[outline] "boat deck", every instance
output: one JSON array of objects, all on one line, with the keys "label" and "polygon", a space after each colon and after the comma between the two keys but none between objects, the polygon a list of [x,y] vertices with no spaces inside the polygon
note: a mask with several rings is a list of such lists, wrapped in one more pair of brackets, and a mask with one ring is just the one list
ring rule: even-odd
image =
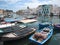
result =
[{"label": "boat deck", "polygon": [[38,20],[34,19],[24,19],[20,21],[17,22],[27,23],[36,22]]},{"label": "boat deck", "polygon": [[24,28],[22,28],[18,26],[13,26],[9,27],[0,29],[1,32],[2,30],[2,33],[6,33],[15,31],[23,29]]},{"label": "boat deck", "polygon": [[1,39],[2,41],[13,40],[22,38],[34,32],[35,32],[36,29],[27,27],[23,29],[15,28],[14,27],[14,31],[15,29],[17,30],[9,33],[7,33],[1,36]]}]

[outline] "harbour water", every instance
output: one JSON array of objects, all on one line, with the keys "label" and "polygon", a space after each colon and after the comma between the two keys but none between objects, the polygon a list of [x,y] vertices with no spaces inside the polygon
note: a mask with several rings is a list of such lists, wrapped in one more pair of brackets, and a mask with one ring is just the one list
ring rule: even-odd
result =
[{"label": "harbour water", "polygon": [[[38,44],[31,43],[29,40],[29,38],[32,34],[24,38],[12,41],[7,41],[3,44],[6,45],[36,45]],[[43,45],[60,45],[60,30],[54,30],[53,37],[52,35],[51,39],[50,39]],[[52,21],[53,24],[60,23],[60,17],[58,16],[53,16],[49,18],[49,21]],[[28,25],[33,27],[34,25],[38,30],[38,23],[40,23],[42,19],[41,15],[40,17],[37,18],[38,20],[39,21],[31,24],[28,24]],[[47,16],[46,19],[48,19]]]}]

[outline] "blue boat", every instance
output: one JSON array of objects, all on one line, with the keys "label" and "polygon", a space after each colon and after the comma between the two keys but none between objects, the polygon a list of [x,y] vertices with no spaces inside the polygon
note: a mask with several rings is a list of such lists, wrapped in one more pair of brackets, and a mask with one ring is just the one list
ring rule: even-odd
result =
[{"label": "blue boat", "polygon": [[30,41],[39,45],[42,45],[50,39],[53,34],[53,29],[50,25],[50,27],[46,27],[40,30],[38,30],[35,32],[36,33],[32,35],[29,39]]},{"label": "blue boat", "polygon": [[44,23],[40,23],[39,26],[39,30],[45,27],[47,27],[53,24],[50,22],[42,22]]},{"label": "blue boat", "polygon": [[5,18],[4,21],[7,22],[16,22],[22,20],[19,18]]}]

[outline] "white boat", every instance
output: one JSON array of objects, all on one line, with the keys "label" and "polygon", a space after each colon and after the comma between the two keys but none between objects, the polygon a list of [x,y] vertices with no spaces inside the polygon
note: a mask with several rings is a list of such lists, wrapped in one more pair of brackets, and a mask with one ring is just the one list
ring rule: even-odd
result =
[{"label": "white boat", "polygon": [[26,19],[34,19],[38,17],[35,16],[30,16],[26,17]]},{"label": "white boat", "polygon": [[34,19],[24,19],[17,22],[27,23],[36,22],[38,20]]},{"label": "white boat", "polygon": [[5,24],[0,24],[0,28],[4,28],[14,26],[16,24],[14,23],[7,23]]},{"label": "white boat", "polygon": [[7,23],[5,24],[1,24],[0,27],[0,33],[8,33],[13,32],[19,30],[26,28],[26,25],[22,24],[12,23]]}]

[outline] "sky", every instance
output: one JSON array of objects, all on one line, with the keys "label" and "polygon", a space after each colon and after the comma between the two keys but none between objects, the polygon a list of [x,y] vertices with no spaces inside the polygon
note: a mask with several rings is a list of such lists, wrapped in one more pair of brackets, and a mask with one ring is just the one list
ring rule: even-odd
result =
[{"label": "sky", "polygon": [[51,4],[60,6],[59,2],[60,4],[60,0],[0,0],[0,9],[7,9],[15,11],[14,12],[22,9],[26,9],[28,5],[30,8],[35,8],[39,5],[47,4]]}]

